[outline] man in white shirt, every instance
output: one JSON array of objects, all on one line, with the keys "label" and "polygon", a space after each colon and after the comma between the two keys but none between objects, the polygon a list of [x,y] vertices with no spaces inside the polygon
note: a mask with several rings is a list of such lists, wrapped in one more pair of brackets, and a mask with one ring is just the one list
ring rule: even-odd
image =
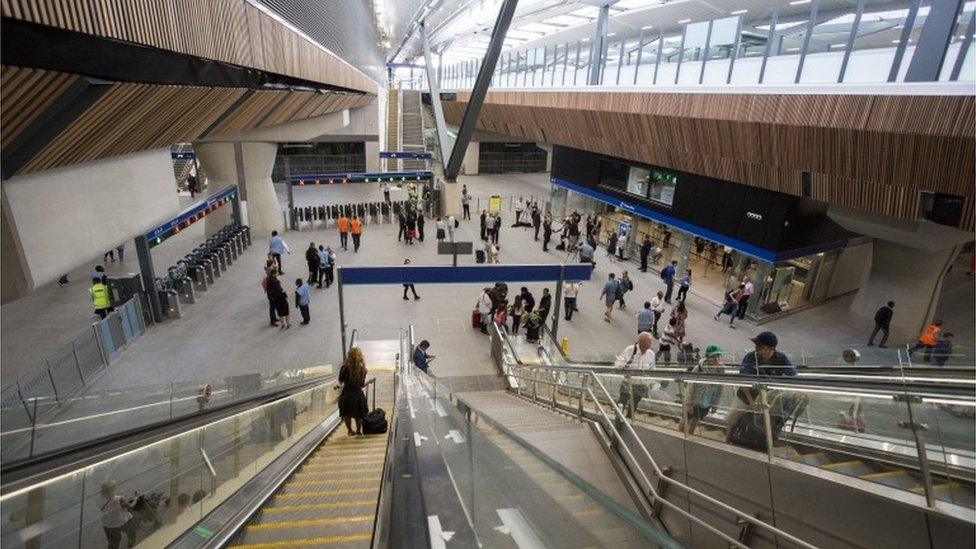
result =
[{"label": "man in white shirt", "polygon": [[754,287],[748,276],[743,278],[743,286],[742,295],[739,301],[737,310],[735,314],[739,319],[743,319],[746,312],[751,295],[754,293]]},{"label": "man in white shirt", "polygon": [[[652,349],[653,337],[651,333],[643,332],[638,335],[637,342],[625,348],[621,354],[616,358],[615,368],[626,371],[621,383],[618,402],[624,410],[627,417],[632,417],[633,411],[637,409],[640,400],[646,396],[648,391],[647,385],[643,382],[638,380],[632,381],[630,377],[626,372],[632,370],[637,372],[655,369],[655,355]],[[633,399],[630,398],[633,392]]]},{"label": "man in white shirt", "polygon": [[490,293],[490,288],[485,287],[478,300],[477,307],[481,317],[481,333],[487,333],[487,327],[491,321],[492,307],[492,301]]},{"label": "man in white shirt", "polygon": [[574,312],[577,310],[576,306],[578,293],[581,285],[581,282],[564,282],[563,288],[565,320],[570,321]]},{"label": "man in white shirt", "polygon": [[523,212],[524,208],[524,202],[521,196],[515,206],[515,216],[516,220],[515,221],[516,225],[520,223],[520,218]]},{"label": "man in white shirt", "polygon": [[654,315],[652,326],[652,333],[656,336],[659,334],[658,329],[658,323],[665,310],[666,304],[663,291],[658,291],[655,297],[650,300],[650,307]]},{"label": "man in white shirt", "polygon": [[625,256],[625,251],[628,239],[627,234],[623,233],[618,237],[617,244],[617,250],[618,258],[622,260],[626,259]]}]

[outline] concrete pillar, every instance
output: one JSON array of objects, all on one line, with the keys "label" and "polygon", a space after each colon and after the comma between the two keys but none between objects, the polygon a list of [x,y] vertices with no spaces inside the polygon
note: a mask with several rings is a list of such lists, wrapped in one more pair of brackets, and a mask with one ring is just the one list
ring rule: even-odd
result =
[{"label": "concrete pillar", "polygon": [[565,188],[554,185],[552,185],[550,196],[550,212],[555,221],[561,221],[567,214],[567,204],[569,191]]},{"label": "concrete pillar", "polygon": [[[242,180],[242,209],[254,238],[260,238],[274,230],[284,231],[282,207],[279,203],[271,179],[272,170],[277,151],[277,144],[264,142],[246,142],[242,144],[243,176],[239,176],[233,142],[208,142],[195,144],[194,148],[201,163],[214,184],[211,191],[216,191]],[[208,216],[206,228],[208,235],[230,222],[231,209],[225,206],[226,212],[219,211],[219,215]]]},{"label": "concrete pillar", "polygon": [[689,233],[676,229],[672,229],[679,240],[677,257],[672,257],[672,260],[677,260],[678,262],[676,269],[676,278],[679,278],[684,275],[688,262],[688,258],[693,238]]},{"label": "concrete pillar", "polygon": [[380,149],[379,145],[379,141],[365,141],[365,164],[366,172],[374,173],[382,171],[380,164],[379,153]]},{"label": "concrete pillar", "polygon": [[445,216],[453,215],[459,219],[461,216],[461,184],[457,183],[445,182],[442,188],[442,214]]},{"label": "concrete pillar", "polygon": [[462,163],[461,173],[468,175],[476,175],[479,173],[480,151],[480,143],[472,141],[467,146]]},{"label": "concrete pillar", "polygon": [[918,249],[887,241],[875,240],[872,247],[870,269],[866,270],[858,292],[851,304],[850,309],[854,314],[864,319],[866,329],[871,328],[876,310],[890,300],[895,302],[889,345],[894,346],[914,341],[925,326],[932,321],[938,303],[945,274],[959,252],[958,247],[932,251]]}]

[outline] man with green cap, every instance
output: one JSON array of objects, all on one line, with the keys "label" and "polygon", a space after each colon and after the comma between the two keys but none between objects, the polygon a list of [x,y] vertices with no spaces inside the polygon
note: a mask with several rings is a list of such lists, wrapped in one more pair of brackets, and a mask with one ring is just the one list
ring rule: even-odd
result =
[{"label": "man with green cap", "polygon": [[[702,420],[711,412],[715,410],[722,393],[722,385],[711,383],[697,383],[689,382],[683,399],[684,407],[679,429],[688,434],[693,434],[698,424]],[[698,374],[721,374],[721,360],[723,352],[718,345],[708,345],[705,351],[705,356],[690,372]]]}]

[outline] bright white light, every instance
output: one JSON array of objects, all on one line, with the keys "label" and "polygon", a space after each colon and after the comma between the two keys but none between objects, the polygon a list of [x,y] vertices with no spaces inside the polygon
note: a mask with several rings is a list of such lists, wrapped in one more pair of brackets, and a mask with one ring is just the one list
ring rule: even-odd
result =
[{"label": "bright white light", "polygon": [[691,19],[685,19],[678,21],[679,24],[683,24],[691,22]]},{"label": "bright white light", "polygon": [[811,0],[794,0],[789,4],[792,5],[798,5],[807,4],[811,2]]},{"label": "bright white light", "polygon": [[730,12],[731,15],[739,15],[747,13],[750,10],[744,9],[740,9],[742,10],[738,10]]},{"label": "bright white light", "polygon": [[640,30],[648,30],[654,27],[652,26],[654,25],[648,25],[640,28],[642,29]]},{"label": "bright white light", "polygon": [[611,37],[616,36],[617,33],[611,33],[607,34],[607,37]]}]

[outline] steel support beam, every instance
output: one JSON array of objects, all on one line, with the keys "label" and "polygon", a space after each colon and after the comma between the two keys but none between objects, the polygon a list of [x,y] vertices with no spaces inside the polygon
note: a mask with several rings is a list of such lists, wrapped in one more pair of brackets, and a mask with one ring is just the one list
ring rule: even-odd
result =
[{"label": "steel support beam", "polygon": [[596,24],[594,37],[591,41],[591,45],[590,60],[589,64],[590,68],[588,80],[588,85],[599,85],[601,79],[604,61],[604,45],[606,36],[607,24],[609,17],[609,4],[601,6]]},{"label": "steel support beam", "polygon": [[454,142],[450,157],[445,166],[445,180],[450,182],[455,181],[460,169],[464,154],[473,132],[490,83],[493,72],[519,0],[504,0],[500,9],[483,62],[479,71]]},{"label": "steel support beam", "polygon": [[427,74],[428,88],[430,93],[439,145],[440,150],[438,151],[442,164],[447,158],[447,152],[451,149],[450,137],[445,120],[441,101],[438,76],[434,69],[425,22],[421,22],[419,30],[421,37],[422,45],[425,61],[425,69]]},{"label": "steel support beam", "polygon": [[973,38],[974,30],[976,30],[976,12],[971,14],[967,29],[965,32],[965,36],[960,45],[960,49],[953,67],[950,77],[950,81],[958,81],[966,56],[969,51]]},{"label": "steel support beam", "polygon": [[937,2],[933,2],[927,15],[913,55],[905,76],[905,82],[934,82],[938,80],[953,33],[955,29],[956,21],[964,0],[944,0]]}]

